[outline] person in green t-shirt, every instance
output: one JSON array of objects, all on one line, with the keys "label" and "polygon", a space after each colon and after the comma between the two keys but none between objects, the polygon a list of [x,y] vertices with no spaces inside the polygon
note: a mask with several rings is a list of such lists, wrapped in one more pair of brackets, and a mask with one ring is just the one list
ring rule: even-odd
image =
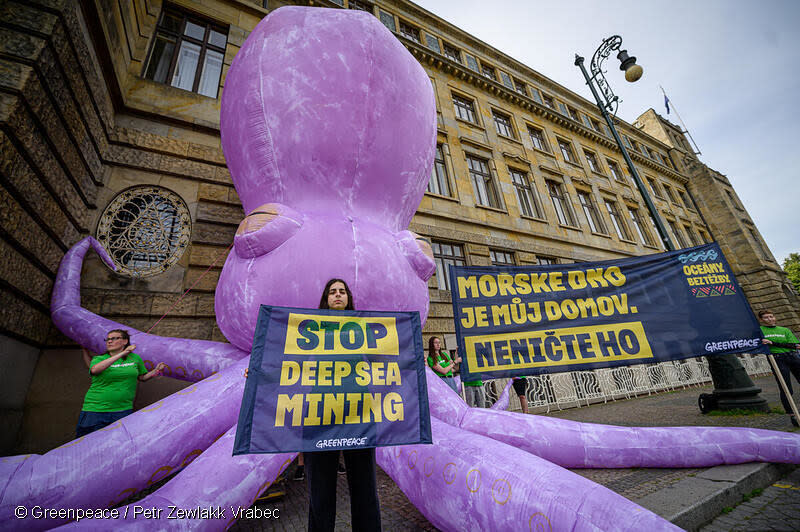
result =
[{"label": "person in green t-shirt", "polygon": [[[89,363],[91,385],[86,394],[76,429],[76,437],[80,437],[100,429],[132,413],[138,381],[146,381],[156,377],[160,377],[166,364],[160,363],[148,373],[140,356],[133,352],[135,345],[130,345],[130,337],[127,331],[119,329],[110,331],[105,339],[108,351],[104,354],[92,357]],[[84,358],[88,358],[88,352],[84,349]]]},{"label": "person in green t-shirt", "polygon": [[[761,330],[764,336],[763,343],[769,345],[770,352],[773,356],[777,367],[782,376],[790,395],[794,395],[791,380],[792,374],[800,384],[800,356],[797,352],[800,347],[800,343],[794,334],[788,328],[777,326],[777,321],[771,310],[763,310],[758,313],[758,317],[761,324]],[[780,398],[785,411],[790,414],[791,423],[795,426],[799,426],[798,421],[792,413],[791,405],[779,382]]]},{"label": "person in green t-shirt", "polygon": [[431,368],[453,391],[458,392],[453,375],[453,370],[455,363],[447,351],[442,349],[441,339],[435,336],[429,339],[429,347],[427,360],[428,364]]}]

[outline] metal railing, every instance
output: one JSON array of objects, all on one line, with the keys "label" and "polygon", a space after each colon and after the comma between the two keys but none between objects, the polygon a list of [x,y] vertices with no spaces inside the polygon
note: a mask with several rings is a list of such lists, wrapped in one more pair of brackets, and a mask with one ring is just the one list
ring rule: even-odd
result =
[{"label": "metal railing", "polygon": [[[711,376],[706,358],[702,357],[675,361],[582,371],[538,375],[526,378],[527,383],[526,394],[530,412],[546,412],[584,406],[594,403],[613,401],[619,399],[702,386],[711,382]],[[766,356],[759,354],[740,354],[739,358],[748,374],[752,376],[762,376],[770,374],[771,370]],[[509,379],[496,379],[484,382],[488,405],[494,404]],[[519,400],[512,387],[508,410],[521,411]]]}]

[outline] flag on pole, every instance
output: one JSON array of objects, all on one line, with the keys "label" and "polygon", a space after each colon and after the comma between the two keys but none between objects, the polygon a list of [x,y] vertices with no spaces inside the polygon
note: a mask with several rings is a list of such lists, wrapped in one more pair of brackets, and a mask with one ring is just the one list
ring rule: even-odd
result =
[{"label": "flag on pole", "polygon": [[664,94],[664,102],[666,109],[667,114],[669,114],[670,113],[669,100],[666,94]]}]

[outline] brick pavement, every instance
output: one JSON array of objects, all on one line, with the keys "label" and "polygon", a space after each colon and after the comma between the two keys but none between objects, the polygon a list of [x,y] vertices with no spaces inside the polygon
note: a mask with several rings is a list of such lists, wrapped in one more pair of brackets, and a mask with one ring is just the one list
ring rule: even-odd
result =
[{"label": "brick pavement", "polygon": [[730,512],[724,513],[715,519],[708,525],[700,529],[701,532],[735,532],[770,531],[793,532],[800,530],[800,468],[766,488],[761,493],[734,507]]},{"label": "brick pavement", "polygon": [[[710,416],[700,414],[696,401],[700,393],[709,393],[713,387],[706,386],[601,404],[555,412],[545,415],[572,420],[626,426],[683,426],[688,425],[745,426],[775,430],[795,431],[786,415],[770,414],[743,416]],[[800,489],[791,489],[800,485],[799,471],[763,491],[762,495],[739,505],[731,513],[719,517],[724,520],[720,527],[707,530],[763,530],[759,526],[769,517],[771,523],[789,523],[794,519],[794,528],[772,528],[776,530],[800,530]],[[603,485],[634,501],[695,475],[705,469],[585,469],[572,471]],[[257,503],[265,508],[279,508],[279,520],[241,520],[233,526],[233,530],[273,530],[300,531],[306,529],[308,501],[305,482],[287,480],[287,495],[275,503]],[[436,530],[415,508],[387,475],[379,470],[378,480],[384,530]],[[338,481],[337,530],[350,530],[350,512],[346,478],[340,474]],[[773,377],[753,379],[771,406],[779,406],[777,389]],[[773,517],[774,512],[787,515],[786,519]]]}]

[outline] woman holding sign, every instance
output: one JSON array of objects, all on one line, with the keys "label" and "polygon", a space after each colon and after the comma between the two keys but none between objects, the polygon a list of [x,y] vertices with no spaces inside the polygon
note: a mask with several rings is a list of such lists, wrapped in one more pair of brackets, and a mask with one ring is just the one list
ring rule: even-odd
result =
[{"label": "woman holding sign", "polygon": [[[351,515],[352,529],[356,531],[381,531],[381,519],[376,480],[376,456],[374,448],[341,451],[344,457],[351,503]],[[305,453],[306,469],[309,485],[309,532],[333,531],[335,522],[337,470],[340,450]],[[344,280],[338,279],[330,279],[324,288],[319,305],[319,309],[346,310],[355,310],[351,291]]]},{"label": "woman holding sign", "polygon": [[434,336],[429,339],[429,349],[428,364],[435,373],[452,389],[457,393],[458,392],[453,374],[453,370],[455,363],[448,353],[442,349],[442,344],[439,337]]}]

